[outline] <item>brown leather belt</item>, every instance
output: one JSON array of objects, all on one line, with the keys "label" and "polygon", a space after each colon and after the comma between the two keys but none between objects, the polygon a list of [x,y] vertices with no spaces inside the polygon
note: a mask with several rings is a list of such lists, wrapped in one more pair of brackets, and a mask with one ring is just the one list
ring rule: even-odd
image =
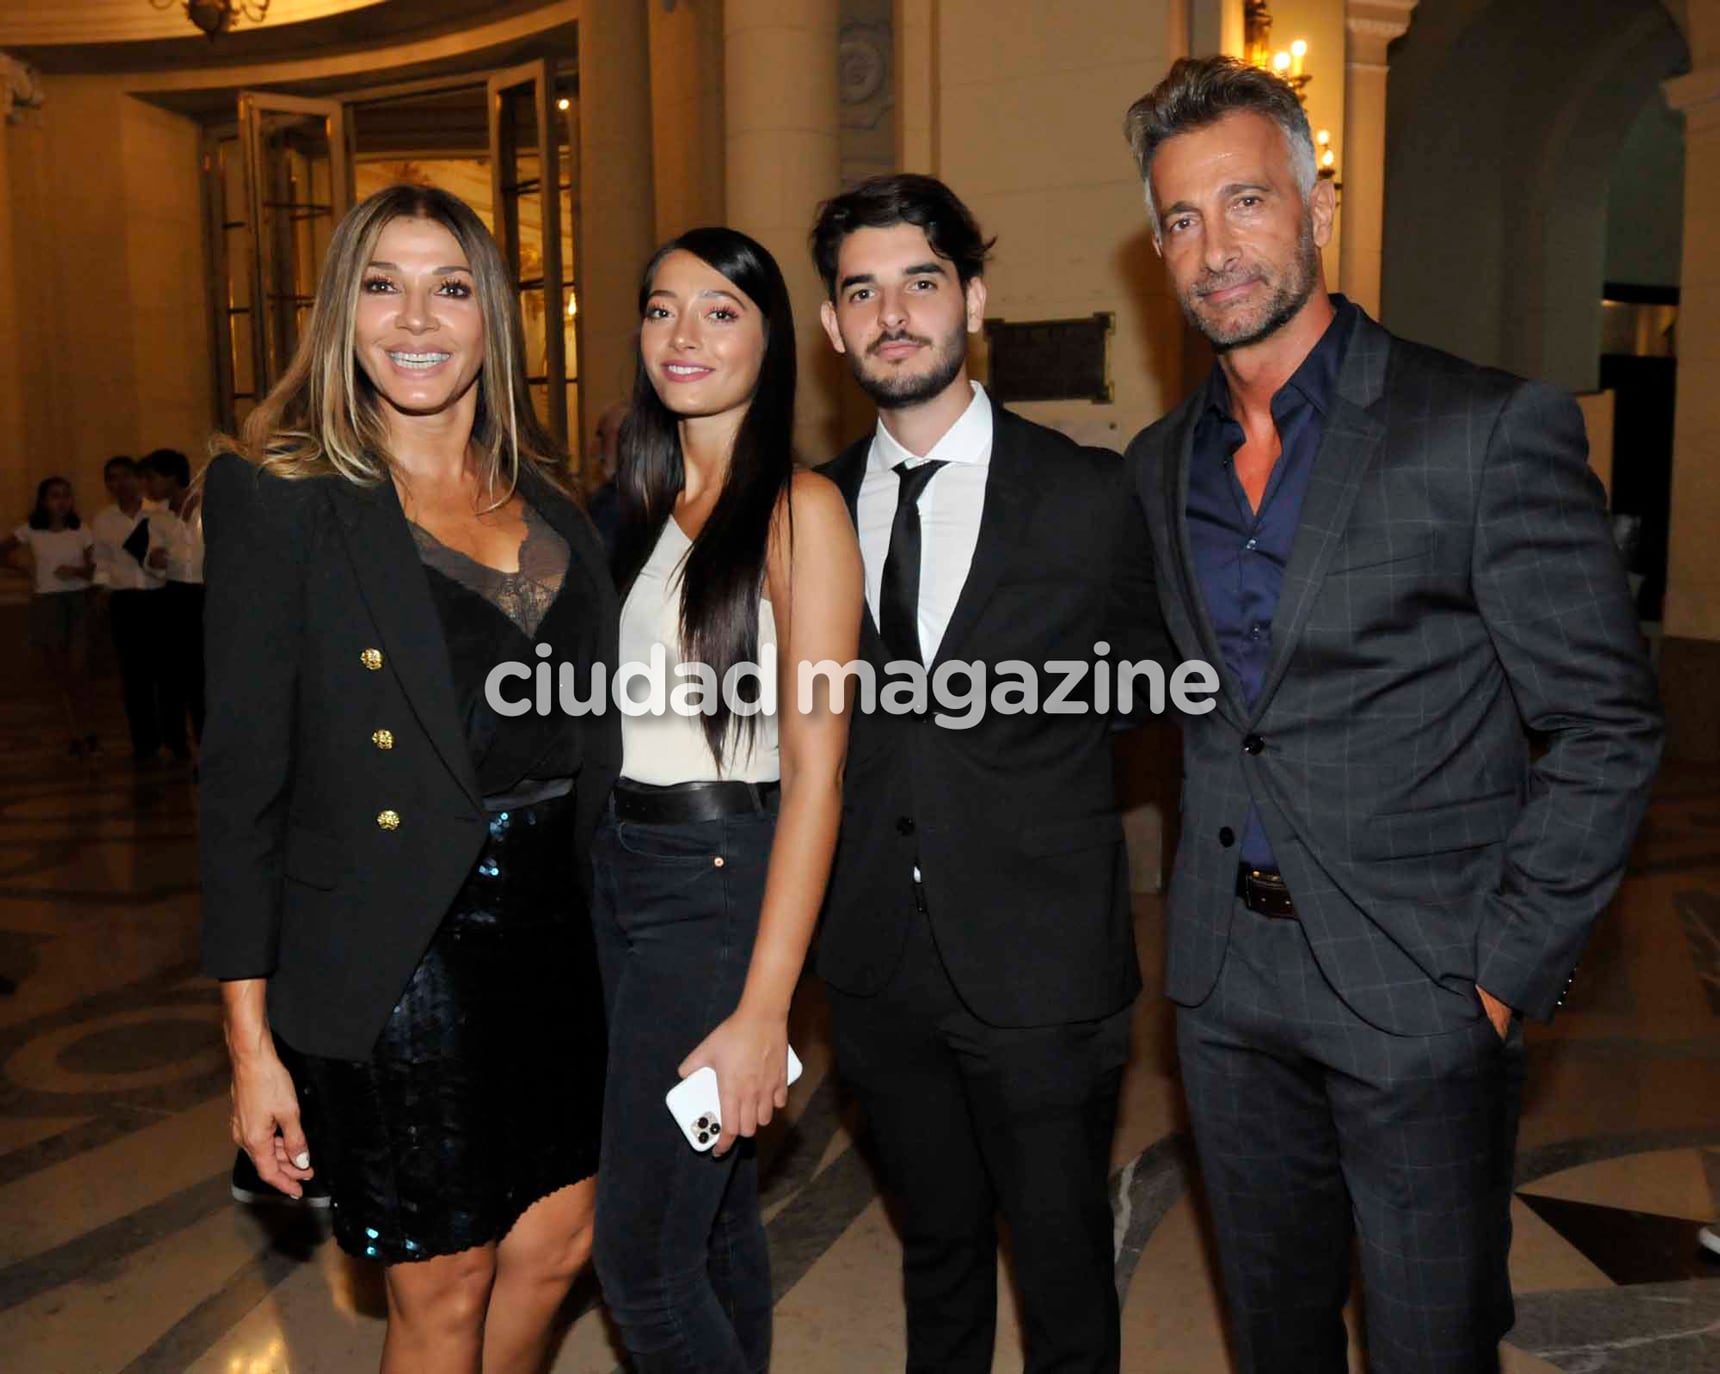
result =
[{"label": "brown leather belt", "polygon": [[1296,914],[1287,886],[1280,874],[1239,865],[1235,892],[1249,910],[1272,918],[1293,919]]}]

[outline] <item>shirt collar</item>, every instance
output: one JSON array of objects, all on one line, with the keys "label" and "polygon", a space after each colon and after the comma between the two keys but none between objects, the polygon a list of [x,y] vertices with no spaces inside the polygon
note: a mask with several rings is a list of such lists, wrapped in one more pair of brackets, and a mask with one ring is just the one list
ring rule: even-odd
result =
[{"label": "shirt collar", "polygon": [[[1273,409],[1276,413],[1292,388],[1323,416],[1327,413],[1352,333],[1357,308],[1343,294],[1331,293],[1335,314],[1320,339],[1288,380],[1273,397]],[[1221,367],[1216,362],[1208,380],[1206,408],[1227,419],[1231,417],[1229,388]]]},{"label": "shirt collar", "polygon": [[887,471],[905,461],[911,468],[932,460],[984,466],[988,464],[992,445],[994,422],[990,401],[981,383],[969,380],[974,394],[970,404],[926,455],[913,455],[891,435],[880,417],[869,454],[868,469],[874,471]]}]

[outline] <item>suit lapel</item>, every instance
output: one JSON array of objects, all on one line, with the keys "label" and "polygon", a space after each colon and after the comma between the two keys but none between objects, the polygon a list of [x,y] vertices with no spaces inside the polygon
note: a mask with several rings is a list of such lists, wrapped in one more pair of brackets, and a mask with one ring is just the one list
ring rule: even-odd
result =
[{"label": "suit lapel", "polygon": [[1383,444],[1386,425],[1369,410],[1383,393],[1390,336],[1361,313],[1349,342],[1300,514],[1273,621],[1272,649],[1264,679],[1248,723],[1250,727],[1262,716],[1283,677],[1306,622],[1312,603],[1339,546],[1363,478]]},{"label": "suit lapel", "polygon": [[[868,436],[852,445],[820,471],[837,485],[842,494],[858,535],[858,499],[868,463],[872,439]],[[863,598],[860,646],[864,657],[880,666],[890,658],[869,603]]]},{"label": "suit lapel", "polygon": [[[459,720],[445,635],[415,544],[391,481],[367,488],[340,479],[330,486],[348,554],[381,644],[414,713],[446,766],[476,805],[483,806],[468,745]],[[366,645],[354,645],[355,658]]]},{"label": "suit lapel", "polygon": [[971,631],[1002,577],[1012,551],[1019,545],[1019,534],[1031,509],[1032,488],[1029,456],[1025,449],[1026,425],[992,401],[994,425],[992,447],[986,479],[980,528],[970,567],[933,662],[926,665],[929,670],[952,657]]}]

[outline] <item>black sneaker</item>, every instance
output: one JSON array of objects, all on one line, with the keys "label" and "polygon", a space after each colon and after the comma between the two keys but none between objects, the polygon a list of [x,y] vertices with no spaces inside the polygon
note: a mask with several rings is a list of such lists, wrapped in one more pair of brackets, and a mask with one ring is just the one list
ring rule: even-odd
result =
[{"label": "black sneaker", "polygon": [[247,1205],[278,1204],[324,1208],[330,1206],[331,1201],[326,1183],[316,1176],[302,1182],[303,1198],[296,1199],[266,1183],[262,1180],[248,1154],[241,1149],[237,1153],[230,1180],[230,1193],[236,1201]]}]

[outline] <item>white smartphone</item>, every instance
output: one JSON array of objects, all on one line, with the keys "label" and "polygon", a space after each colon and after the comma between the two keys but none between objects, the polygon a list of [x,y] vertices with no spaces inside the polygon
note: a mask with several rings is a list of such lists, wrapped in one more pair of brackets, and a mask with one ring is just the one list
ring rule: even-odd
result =
[{"label": "white smartphone", "polygon": [[[691,1146],[699,1152],[707,1151],[715,1145],[721,1132],[718,1080],[714,1069],[707,1065],[681,1081],[666,1094],[665,1103]],[[791,1046],[788,1051],[787,1083],[792,1086],[802,1074],[802,1065]]]}]

